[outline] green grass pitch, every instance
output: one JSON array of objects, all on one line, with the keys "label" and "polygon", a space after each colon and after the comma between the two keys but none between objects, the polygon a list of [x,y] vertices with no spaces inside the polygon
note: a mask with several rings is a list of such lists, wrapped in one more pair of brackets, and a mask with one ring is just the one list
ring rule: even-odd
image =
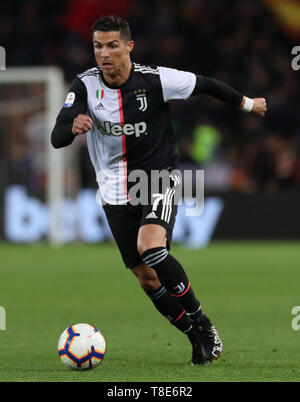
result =
[{"label": "green grass pitch", "polygon": [[[127,382],[282,382],[300,381],[300,332],[292,329],[292,307],[300,304],[300,243],[276,242],[214,242],[203,250],[189,250],[173,245],[172,252],[183,264],[204,310],[215,324],[224,343],[224,351],[220,359],[207,366],[190,366],[191,346],[186,337],[169,324],[153,307],[151,302],[144,294],[134,276],[124,268],[115,244],[88,245],[76,244],[54,249],[46,245],[0,245],[1,266],[0,271],[0,305],[6,309],[6,331],[0,331],[0,382],[23,381],[49,381],[68,382],[72,381]],[[80,322],[91,323],[101,330],[107,340],[107,353],[101,365],[93,370],[79,372],[68,369],[60,362],[57,352],[57,343],[60,335],[67,326]]]}]

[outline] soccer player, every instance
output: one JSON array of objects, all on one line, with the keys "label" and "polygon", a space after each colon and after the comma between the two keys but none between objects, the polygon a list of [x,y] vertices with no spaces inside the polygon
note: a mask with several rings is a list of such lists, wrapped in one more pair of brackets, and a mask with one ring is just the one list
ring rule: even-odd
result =
[{"label": "soccer player", "polygon": [[[128,22],[119,16],[106,16],[96,20],[92,30],[93,47],[97,66],[78,75],[72,83],[64,105],[58,115],[51,137],[52,145],[56,148],[67,146],[79,135],[86,135],[89,154],[96,173],[103,206],[109,225],[126,267],[130,269],[137,278],[141,286],[159,312],[188,337],[192,345],[192,364],[206,365],[220,356],[223,346],[215,326],[204,313],[198,299],[194,293],[186,273],[180,262],[169,253],[176,213],[175,195],[180,185],[180,178],[174,174],[177,164],[174,135],[167,102],[173,99],[185,99],[202,94],[208,94],[258,116],[264,116],[267,110],[265,98],[251,99],[218,80],[197,74],[160,66],[148,66],[132,62],[130,55],[134,46]],[[148,178],[153,171],[168,171],[170,176],[170,185],[154,193],[150,187],[149,201],[146,205],[133,203],[129,190],[133,187],[128,178],[136,170],[145,172]]]}]

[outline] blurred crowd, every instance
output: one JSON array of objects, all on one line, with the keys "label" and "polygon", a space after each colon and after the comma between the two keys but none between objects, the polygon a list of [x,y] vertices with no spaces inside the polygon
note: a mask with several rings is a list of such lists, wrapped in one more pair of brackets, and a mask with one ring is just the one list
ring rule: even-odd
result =
[{"label": "blurred crowd", "polygon": [[[264,119],[245,114],[237,109],[206,95],[191,98],[185,102],[172,102],[171,109],[175,132],[178,139],[178,151],[182,168],[200,168],[205,170],[206,190],[211,191],[239,191],[248,192],[300,189],[300,99],[299,94],[300,74],[291,69],[291,50],[295,43],[284,33],[273,14],[258,0],[140,0],[62,0],[55,2],[48,0],[11,0],[0,5],[0,42],[7,50],[7,66],[48,65],[62,66],[68,84],[81,72],[95,65],[91,42],[91,24],[102,14],[119,14],[129,19],[136,44],[132,57],[136,62],[168,66],[214,77],[230,85],[250,97],[266,97],[269,112]],[[94,174],[83,141],[80,154],[82,187],[95,186]],[[15,148],[5,152],[18,163],[20,142],[11,140],[5,145],[14,144]]]}]

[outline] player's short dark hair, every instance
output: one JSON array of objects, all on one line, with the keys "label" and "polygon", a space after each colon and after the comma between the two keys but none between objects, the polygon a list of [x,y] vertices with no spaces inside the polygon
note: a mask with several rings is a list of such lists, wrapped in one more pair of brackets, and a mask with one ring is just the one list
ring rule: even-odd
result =
[{"label": "player's short dark hair", "polygon": [[120,33],[120,37],[126,41],[130,41],[131,39],[131,33],[128,21],[126,19],[119,16],[113,15],[109,15],[107,16],[102,16],[96,21],[95,22],[92,27],[92,34],[96,31],[102,31],[106,32],[115,31],[119,31]]}]

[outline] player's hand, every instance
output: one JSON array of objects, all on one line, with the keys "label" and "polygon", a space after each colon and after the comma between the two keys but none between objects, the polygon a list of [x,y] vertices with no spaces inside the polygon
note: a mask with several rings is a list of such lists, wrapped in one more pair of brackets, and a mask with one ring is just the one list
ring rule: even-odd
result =
[{"label": "player's hand", "polygon": [[253,98],[254,103],[253,106],[253,107],[250,113],[254,115],[262,117],[265,116],[265,115],[267,111],[267,107],[265,98]]},{"label": "player's hand", "polygon": [[93,126],[93,122],[91,118],[88,115],[80,114],[73,120],[72,132],[74,135],[83,134],[84,134],[90,130]]}]

